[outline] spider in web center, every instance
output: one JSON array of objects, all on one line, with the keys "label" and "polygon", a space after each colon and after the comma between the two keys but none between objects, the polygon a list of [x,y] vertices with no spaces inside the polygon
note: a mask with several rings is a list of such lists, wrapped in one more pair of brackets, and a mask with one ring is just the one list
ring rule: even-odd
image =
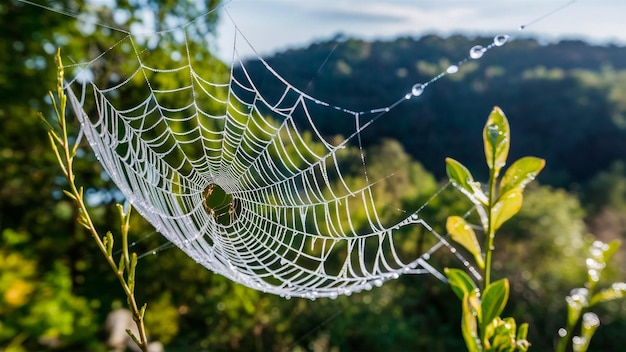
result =
[{"label": "spider in web center", "polygon": [[209,216],[215,220],[219,224],[226,226],[232,225],[238,218],[241,212],[240,201],[231,194],[227,193],[224,189],[215,183],[211,183],[202,191],[202,203],[205,210]]}]

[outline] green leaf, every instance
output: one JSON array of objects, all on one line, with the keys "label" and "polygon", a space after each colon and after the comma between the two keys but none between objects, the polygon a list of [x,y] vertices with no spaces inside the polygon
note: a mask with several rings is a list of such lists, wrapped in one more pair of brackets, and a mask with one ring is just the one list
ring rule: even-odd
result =
[{"label": "green leaf", "polygon": [[460,190],[475,204],[479,204],[488,205],[488,199],[480,187],[480,183],[474,181],[473,176],[467,168],[459,162],[451,158],[446,158],[446,170],[450,181]]},{"label": "green leaf", "polygon": [[[510,318],[503,319],[496,318],[494,321],[495,328],[493,333],[494,337],[492,342],[490,345],[490,351],[513,351],[515,344],[515,333],[516,325],[514,319]],[[487,344],[490,341],[486,341]]]},{"label": "green leaf", "polygon": [[128,286],[132,294],[133,291],[134,293],[135,280],[135,276],[137,261],[137,257],[136,253],[132,253],[130,265],[130,269],[127,275],[128,279]]},{"label": "green leaf", "polygon": [[[606,244],[601,245],[599,246],[602,252],[602,258],[604,263],[608,263],[613,255],[619,248],[621,245],[621,241],[616,239]],[[595,247],[597,242],[598,242],[603,243],[599,241],[595,241],[593,245]]]},{"label": "green leaf", "polygon": [[574,326],[580,317],[584,309],[588,308],[588,296],[589,292],[587,288],[576,288],[571,291],[570,295],[566,296],[567,310],[567,326]]},{"label": "green leaf", "polygon": [[114,241],[112,234],[109,230],[106,234],[106,235],[103,240],[103,244],[105,245],[107,251],[107,255],[108,257],[112,257],[113,253],[113,249]]},{"label": "green leaf", "polygon": [[470,294],[472,292],[476,292],[477,288],[474,282],[465,271],[459,269],[449,268],[445,268],[444,272],[453,291],[459,299],[463,300],[465,296]]},{"label": "green leaf", "polygon": [[503,177],[500,184],[500,194],[505,194],[511,190],[518,188],[523,190],[527,184],[534,180],[537,175],[545,166],[545,161],[546,160],[534,157],[524,157],[514,162],[514,163],[508,168]]},{"label": "green leaf", "polygon": [[519,326],[516,337],[518,341],[522,340],[526,340],[528,333],[528,329],[529,327],[528,323],[524,323]]},{"label": "green leaf", "polygon": [[490,284],[486,287],[483,293],[481,306],[483,321],[483,326],[485,326],[493,321],[497,317],[500,315],[507,303],[509,294],[509,283],[507,279],[501,279]]},{"label": "green leaf", "polygon": [[[479,339],[477,325],[476,321],[476,317],[474,313],[470,307],[470,294],[468,293],[463,297],[462,302],[462,334],[464,338],[468,352],[480,352],[483,350]],[[476,296],[476,291],[474,291],[473,295]]]},{"label": "green leaf", "polygon": [[141,308],[139,312],[139,316],[142,320],[144,318],[147,307],[147,303],[144,303],[144,304]]},{"label": "green leaf", "polygon": [[616,251],[617,251],[621,244],[619,240],[615,240],[607,244],[601,241],[595,241],[590,248],[590,257],[586,258],[586,263],[588,278],[588,288],[593,291],[595,285],[599,282],[603,272],[606,267],[608,262]]},{"label": "green leaf", "polygon": [[591,312],[587,312],[583,314],[581,325],[581,335],[583,343],[582,347],[579,351],[586,351],[591,340],[595,332],[600,325],[600,321],[596,313]]},{"label": "green leaf", "polygon": [[508,121],[500,108],[495,106],[490,114],[483,130],[483,136],[485,155],[488,167],[493,170],[495,170],[495,174],[498,175],[499,171],[505,165],[509,150],[510,142],[510,130]]},{"label": "green leaf", "polygon": [[118,264],[118,274],[121,275],[124,273],[125,268],[125,264],[124,257],[122,256],[120,256],[120,260]]},{"label": "green leaf", "polygon": [[63,192],[65,195],[73,200],[76,200],[76,198],[73,193],[69,192],[71,191],[63,190]]},{"label": "green leaf", "polygon": [[493,227],[491,231],[495,233],[499,229],[501,225],[513,216],[518,213],[521,208],[523,200],[522,189],[516,188],[503,195],[499,197],[499,199],[492,209]]},{"label": "green leaf", "polygon": [[476,262],[481,269],[484,269],[484,262],[480,246],[475,233],[471,226],[466,222],[464,218],[457,216],[448,216],[446,224],[446,228],[452,239],[461,245],[471,253],[474,257]]},{"label": "green leaf", "polygon": [[136,337],[130,329],[127,329],[125,330],[127,334],[133,341],[137,346],[143,346],[139,340],[138,337]]},{"label": "green leaf", "polygon": [[472,312],[478,321],[479,325],[480,324],[482,323],[482,315],[481,302],[478,296],[479,290],[475,290],[469,293],[469,295],[468,300],[469,306]]},{"label": "green leaf", "polygon": [[604,289],[592,296],[590,300],[589,306],[592,306],[598,303],[605,302],[626,297],[626,282],[618,282],[612,284],[610,288]]}]

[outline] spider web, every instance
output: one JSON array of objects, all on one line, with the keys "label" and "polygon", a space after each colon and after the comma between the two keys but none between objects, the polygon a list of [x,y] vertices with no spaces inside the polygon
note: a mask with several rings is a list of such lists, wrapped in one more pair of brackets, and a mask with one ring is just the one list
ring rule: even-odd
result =
[{"label": "spider web", "polygon": [[[431,274],[445,282],[445,277],[430,263],[433,252],[446,248],[478,278],[478,273],[448,241],[434,229],[427,217],[429,201],[409,212],[376,201],[376,197],[393,178],[369,179],[367,161],[361,143],[361,133],[399,104],[421,95],[425,88],[448,74],[453,74],[467,61],[478,59],[488,50],[505,44],[508,36],[499,34],[489,45],[472,47],[468,56],[427,82],[415,84],[406,94],[388,106],[364,111],[355,111],[320,100],[306,94],[281,77],[268,63],[257,57],[264,67],[263,75],[250,75],[246,69],[247,63],[238,54],[240,45],[250,46],[238,29],[228,76],[196,69],[204,58],[194,53],[191,27],[202,24],[203,16],[180,28],[152,34],[128,35],[90,62],[66,66],[78,73],[66,86],[71,105],[93,150],[104,169],[129,201],[162,235],[201,265],[246,286],[285,297],[335,297],[369,289],[405,274]],[[351,119],[355,129],[343,138],[322,136],[315,125],[324,118]],[[164,66],[162,56],[176,57],[179,64],[173,67]],[[114,72],[105,69],[120,57],[127,58]],[[269,81],[282,87],[280,94],[264,89]],[[180,86],[169,86],[182,77],[186,83]],[[407,243],[421,243],[416,247],[407,251]]]}]

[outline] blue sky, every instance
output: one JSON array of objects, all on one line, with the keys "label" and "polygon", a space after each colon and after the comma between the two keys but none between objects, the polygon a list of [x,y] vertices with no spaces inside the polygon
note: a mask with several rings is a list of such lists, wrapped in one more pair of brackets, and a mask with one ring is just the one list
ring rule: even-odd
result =
[{"label": "blue sky", "polygon": [[[339,33],[365,39],[388,39],[403,35],[420,35],[426,33],[435,33],[446,35],[451,33],[529,35],[550,41],[565,38],[576,38],[601,43],[626,44],[626,0],[578,0],[554,14],[536,22],[532,21],[572,1],[564,0],[373,0],[232,0],[224,5],[218,32],[220,57],[229,58],[232,50],[233,24],[224,11],[228,11],[236,24],[260,54],[265,55],[276,51],[305,46],[314,41],[328,39]],[[525,30],[518,32],[518,26],[529,24]],[[253,55],[252,51],[244,51],[243,55]]]}]

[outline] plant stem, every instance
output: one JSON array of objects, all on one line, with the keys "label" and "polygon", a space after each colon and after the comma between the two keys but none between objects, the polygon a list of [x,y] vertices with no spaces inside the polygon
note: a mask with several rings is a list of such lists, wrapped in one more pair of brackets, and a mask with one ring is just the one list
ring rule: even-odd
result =
[{"label": "plant stem", "polygon": [[561,336],[559,340],[557,345],[556,352],[565,352],[569,341],[569,337],[571,336],[571,332],[574,328],[574,326],[567,325],[566,332],[564,336]]},{"label": "plant stem", "polygon": [[[143,318],[133,293],[131,289],[128,285],[123,275],[123,272],[119,271],[117,266],[112,257],[108,255],[107,250],[92,222],[82,197],[82,191],[78,190],[74,182],[74,175],[72,171],[72,159],[66,159],[66,167],[69,172],[66,176],[70,184],[71,193],[76,197],[75,200],[84,221],[84,225],[88,230],[96,242],[98,247],[105,257],[109,265],[116,275],[127,297],[129,305],[133,314],[133,318],[136,322],[139,333],[139,346],[143,352],[147,352],[147,340]],[[68,148],[64,148],[68,157]]]},{"label": "plant stem", "polygon": [[[59,69],[57,92],[59,100],[59,105],[50,93],[52,99],[61,136],[60,136],[53,130],[49,131],[50,142],[55,153],[63,174],[68,182],[70,190],[68,194],[76,203],[79,213],[79,222],[89,231],[106,260],[118,279],[127,297],[128,304],[133,314],[133,318],[136,323],[139,333],[138,339],[131,335],[143,352],[147,352],[147,340],[143,318],[144,309],[139,308],[135,299],[133,289],[127,282],[123,274],[123,270],[114,262],[113,258],[108,252],[106,246],[96,230],[83,199],[83,189],[76,186],[75,181],[75,176],[73,172],[73,163],[76,149],[70,147],[65,113],[67,98],[63,90],[63,67],[61,62],[60,51],[57,55],[58,71]],[[131,273],[128,269],[130,265],[127,243],[128,219],[122,216],[122,225],[124,252],[124,260],[128,275],[130,280],[134,281],[134,277],[130,277]],[[61,146],[62,152],[58,151],[57,144]]]},{"label": "plant stem", "polygon": [[495,233],[493,223],[493,209],[496,198],[496,184],[497,174],[495,169],[490,169],[489,182],[488,207],[488,223],[485,241],[485,266],[483,290],[491,283],[491,271],[492,253],[494,246]]}]

